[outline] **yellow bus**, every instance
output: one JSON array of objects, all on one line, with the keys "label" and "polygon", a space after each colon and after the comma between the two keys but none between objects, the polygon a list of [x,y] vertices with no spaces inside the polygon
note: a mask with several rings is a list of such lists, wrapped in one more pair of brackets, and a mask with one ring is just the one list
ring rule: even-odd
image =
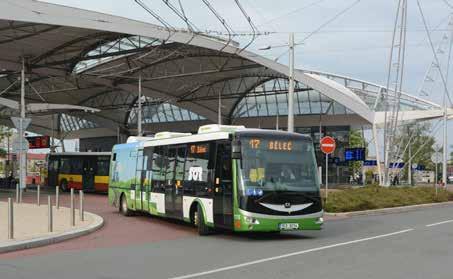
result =
[{"label": "yellow bus", "polygon": [[109,170],[111,152],[64,152],[62,153],[51,153],[48,155],[47,182],[47,186],[59,186],[63,192],[72,189],[96,192],[108,192]]}]

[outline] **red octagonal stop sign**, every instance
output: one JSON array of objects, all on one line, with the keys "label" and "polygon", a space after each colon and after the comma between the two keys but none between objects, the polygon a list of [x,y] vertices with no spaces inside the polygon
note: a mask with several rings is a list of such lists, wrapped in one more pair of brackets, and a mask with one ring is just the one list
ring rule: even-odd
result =
[{"label": "red octagonal stop sign", "polygon": [[325,154],[330,154],[334,152],[336,147],[335,139],[329,136],[325,136],[327,137],[323,137],[320,141],[320,147],[321,151]]}]

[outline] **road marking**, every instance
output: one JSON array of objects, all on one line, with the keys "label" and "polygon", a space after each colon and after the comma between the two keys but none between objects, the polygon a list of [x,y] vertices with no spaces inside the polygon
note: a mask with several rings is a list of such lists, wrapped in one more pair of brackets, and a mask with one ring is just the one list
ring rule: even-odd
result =
[{"label": "road marking", "polygon": [[412,229],[408,229],[386,234],[365,238],[355,240],[351,241],[334,244],[306,250],[290,253],[272,257],[262,259],[224,267],[207,271],[196,273],[175,277],[169,279],[185,279],[203,276],[211,274],[244,267],[277,260],[309,253],[333,248],[337,247],[350,245],[353,244],[372,240],[384,238],[397,235],[406,233],[415,230],[411,228]]},{"label": "road marking", "polygon": [[448,223],[452,223],[453,221],[453,220],[446,220],[448,221],[444,221],[440,222],[427,225],[425,226],[427,227],[431,227],[444,224]]}]

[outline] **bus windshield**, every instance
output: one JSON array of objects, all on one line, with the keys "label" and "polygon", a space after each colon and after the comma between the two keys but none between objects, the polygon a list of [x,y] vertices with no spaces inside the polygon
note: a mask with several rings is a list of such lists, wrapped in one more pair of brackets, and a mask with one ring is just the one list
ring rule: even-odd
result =
[{"label": "bus windshield", "polygon": [[312,192],[319,191],[319,183],[313,145],[311,141],[289,138],[274,137],[270,138],[257,137],[257,138],[248,137],[246,138],[241,138],[242,158],[239,171],[240,189],[242,195],[249,196],[261,196],[265,192],[273,191],[280,192]]}]

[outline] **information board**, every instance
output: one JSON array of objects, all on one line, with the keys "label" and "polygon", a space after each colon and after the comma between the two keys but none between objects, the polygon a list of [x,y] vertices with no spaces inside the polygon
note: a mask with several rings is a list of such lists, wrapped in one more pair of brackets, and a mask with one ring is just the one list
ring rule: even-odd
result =
[{"label": "information board", "polygon": [[345,161],[365,161],[365,148],[346,148],[345,151]]},{"label": "information board", "polygon": [[48,136],[31,136],[26,138],[29,144],[29,148],[32,149],[50,148],[50,137]]}]

